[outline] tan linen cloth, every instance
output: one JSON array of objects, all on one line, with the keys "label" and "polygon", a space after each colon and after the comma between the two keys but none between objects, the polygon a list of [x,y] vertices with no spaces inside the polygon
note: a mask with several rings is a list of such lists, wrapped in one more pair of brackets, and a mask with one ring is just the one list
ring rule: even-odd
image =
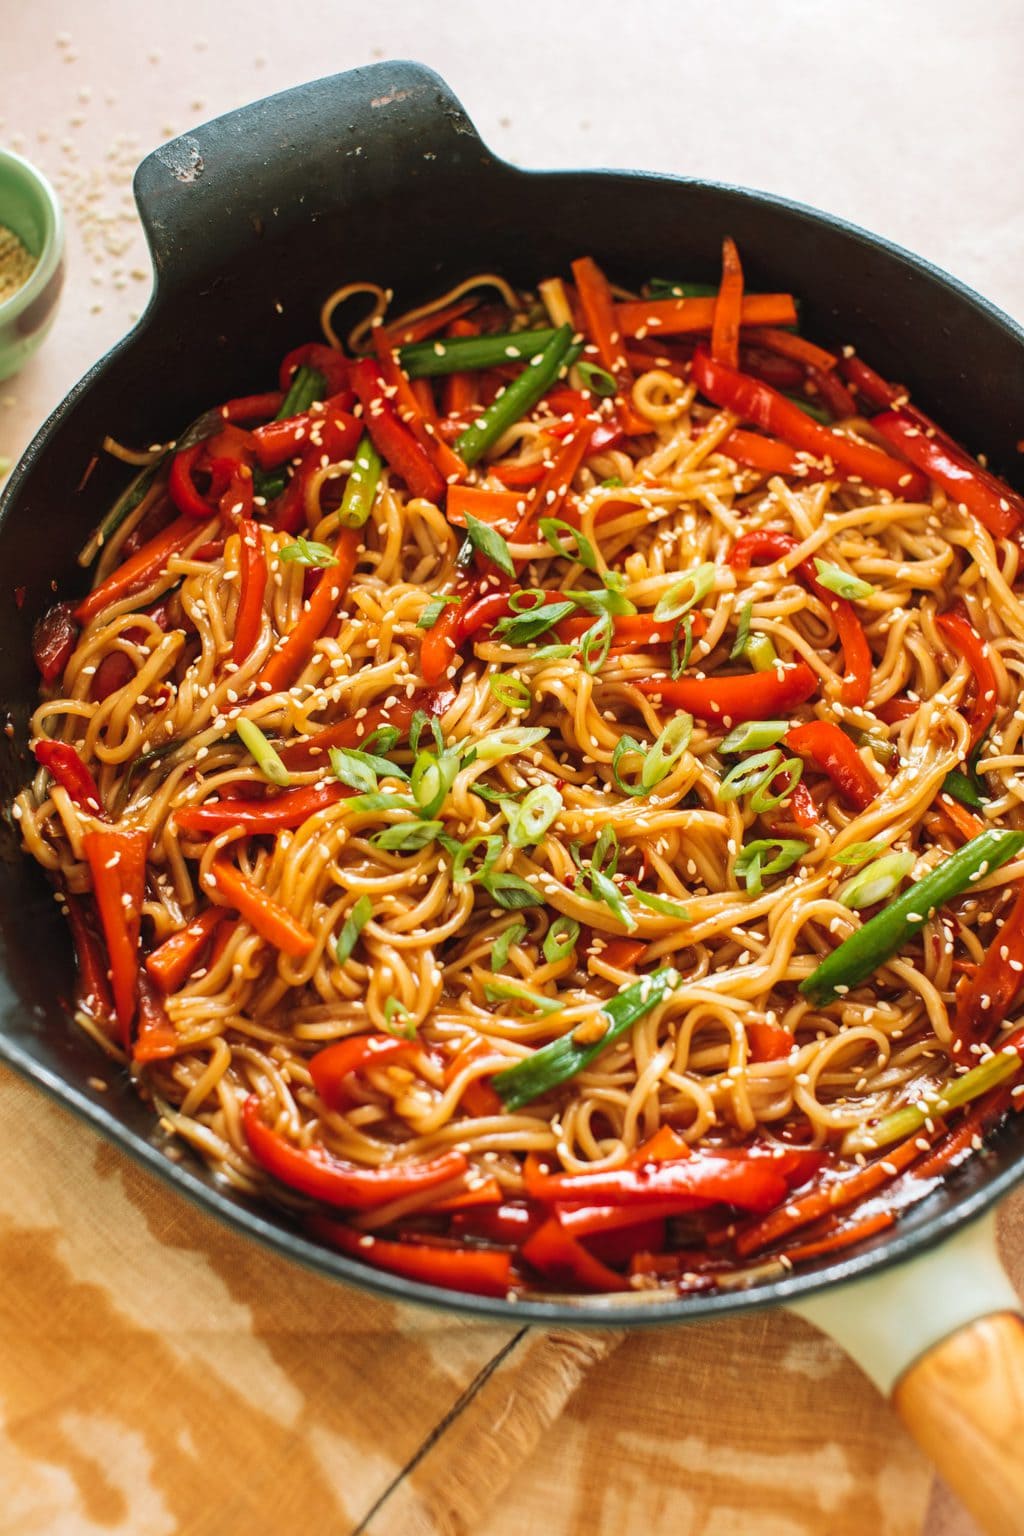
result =
[{"label": "tan linen cloth", "polygon": [[[281,1531],[573,1536],[866,1536],[971,1536],[970,1522],[939,1493],[929,1502],[930,1474],[868,1382],[830,1342],[778,1311],[681,1330],[626,1335],[524,1334],[387,1305],[293,1267],[219,1227],[38,1094],[0,1070],[0,1536],[280,1536]],[[448,79],[495,150],[525,165],[624,165],[743,182],[828,208],[924,252],[1018,314],[1023,312],[1019,178],[1007,173],[1021,125],[1019,69],[1024,10],[1005,0],[896,0],[863,8],[758,0],[655,0],[625,9],[617,0],[518,0],[513,10],[466,0],[355,5],[351,0],[250,0],[187,11],[154,0],[36,0],[6,13],[0,67],[0,144],[30,155],[54,178],[68,215],[68,284],[51,338],[19,379],[0,383],[0,456],[17,457],[49,410],[145,307],[150,268],[129,188],[136,161],[165,138],[245,101],[316,76],[387,57],[424,59]],[[1020,1278],[1024,1257],[1020,1201],[1002,1223]]]}]

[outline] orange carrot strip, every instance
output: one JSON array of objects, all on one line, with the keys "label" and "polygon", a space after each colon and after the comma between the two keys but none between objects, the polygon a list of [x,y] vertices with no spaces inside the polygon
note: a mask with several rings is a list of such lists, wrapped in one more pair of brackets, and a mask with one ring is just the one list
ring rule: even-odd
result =
[{"label": "orange carrot strip", "polygon": [[730,236],[723,239],[721,284],[715,304],[711,337],[711,354],[714,359],[734,368],[739,367],[739,336],[742,317],[743,289],[743,272],[737,248]]},{"label": "orange carrot strip", "polygon": [[296,626],[268,658],[257,680],[257,689],[265,693],[273,693],[290,687],[307,663],[315,645],[336,613],[353,575],[361,543],[361,530],[343,527],[333,548],[338,565],[325,568],[315,589],[303,608]]},{"label": "orange carrot strip", "polygon": [[402,325],[394,325],[375,328],[383,332],[391,347],[402,346],[425,340],[435,335],[477,306],[479,300],[476,295],[456,301],[449,305]]},{"label": "orange carrot strip", "polygon": [[489,490],[482,487],[457,484],[450,487],[446,503],[446,513],[449,523],[457,527],[466,527],[466,513],[507,535],[516,529],[527,505],[526,499],[520,492],[508,490]]},{"label": "orange carrot strip", "polygon": [[[642,335],[656,341],[659,337],[710,333],[713,323],[716,300],[712,298],[692,298],[656,300],[645,299],[622,302],[615,305],[617,328],[622,335],[632,337]],[[744,296],[741,311],[741,326],[784,326],[797,324],[797,313],[792,296],[788,294],[757,294]]]},{"label": "orange carrot strip", "polygon": [[614,377],[620,398],[619,416],[623,429],[629,434],[642,434],[652,431],[651,423],[634,410],[631,400],[634,375],[626,356],[622,341],[622,333],[610,287],[602,271],[589,256],[573,262],[572,269],[588,335],[596,347],[602,366]]},{"label": "orange carrot strip", "polygon": [[838,358],[834,354],[790,331],[766,327],[746,330],[744,341],[760,346],[777,355],[786,357],[802,364],[829,372],[837,366]]},{"label": "orange carrot strip", "polygon": [[226,917],[222,908],[210,907],[202,911],[183,928],[174,933],[146,957],[145,964],[147,972],[165,994],[178,990],[190,974],[213,934]]},{"label": "orange carrot strip", "polygon": [[[446,417],[463,417],[478,401],[478,375],[473,372],[459,372],[446,376],[442,381],[442,414]],[[456,319],[447,330],[450,337],[462,337],[478,335],[481,329],[475,322],[465,319]]]},{"label": "orange carrot strip", "polygon": [[289,913],[221,855],[212,860],[211,871],[213,887],[223,899],[224,904],[236,910],[262,938],[293,958],[304,958],[315,945],[314,936]]}]

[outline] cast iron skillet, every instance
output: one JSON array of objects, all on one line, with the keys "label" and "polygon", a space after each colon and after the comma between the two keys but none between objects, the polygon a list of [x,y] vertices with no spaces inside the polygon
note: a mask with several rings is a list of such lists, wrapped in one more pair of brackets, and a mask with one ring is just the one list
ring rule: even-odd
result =
[{"label": "cast iron skillet", "polygon": [[[30,771],[23,743],[38,684],[28,651],[32,623],[54,599],[85,589],[74,555],[124,479],[123,467],[105,459],[79,484],[106,431],[129,443],[166,440],[212,402],[266,386],[287,349],[318,334],[318,304],[340,282],[367,276],[392,285],[402,306],[431,295],[472,270],[496,269],[524,285],[590,251],[617,280],[639,282],[652,273],[715,279],[723,233],[737,239],[751,288],[793,291],[803,299],[805,332],[825,344],[852,342],[884,374],[905,380],[922,406],[1003,473],[1012,468],[1024,417],[1024,335],[1005,315],[925,262],[836,219],[758,192],[636,173],[525,173],[494,158],[440,78],[418,64],[384,63],[303,86],[236,111],[156,150],[139,168],[134,187],[157,273],[153,301],[134,331],[81,381],[37,435],[0,502],[0,567],[9,596],[0,608],[0,692],[14,724],[13,738],[0,737],[0,789],[5,803]],[[548,1324],[669,1322],[799,1298],[817,1288],[898,1265],[944,1238],[997,1201],[1024,1171],[1024,1117],[1014,1116],[992,1145],[906,1215],[891,1233],[837,1258],[739,1291],[668,1299],[643,1297],[502,1301],[441,1292],[378,1272],[309,1242],[270,1207],[257,1207],[217,1186],[196,1162],[171,1163],[148,1108],[70,1021],[71,945],[44,878],[20,852],[13,827],[4,821],[0,848],[0,1056],[204,1207],[294,1259],[396,1298],[439,1303],[484,1316]],[[103,1094],[87,1086],[95,1073],[112,1080]],[[26,589],[20,608],[10,598],[15,586]]]}]

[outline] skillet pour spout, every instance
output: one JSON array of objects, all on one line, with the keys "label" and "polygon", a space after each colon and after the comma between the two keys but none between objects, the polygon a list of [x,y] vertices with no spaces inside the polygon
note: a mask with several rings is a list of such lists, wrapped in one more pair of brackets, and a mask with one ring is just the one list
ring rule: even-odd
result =
[{"label": "skillet pour spout", "polygon": [[[0,501],[0,567],[26,601],[4,605],[0,684],[14,728],[0,748],[0,780],[6,801],[31,771],[23,746],[38,686],[29,651],[32,624],[58,594],[72,598],[85,587],[75,554],[123,482],[123,466],[101,458],[86,476],[106,432],[137,442],[168,441],[213,400],[248,393],[291,348],[317,334],[320,302],[332,289],[370,274],[395,290],[398,304],[412,304],[477,269],[497,270],[523,285],[591,250],[620,281],[638,283],[655,271],[713,278],[724,232],[739,241],[752,287],[800,294],[808,331],[826,342],[857,345],[999,471],[1011,471],[1024,414],[1024,337],[1011,321],[975,294],[913,256],[826,215],[758,193],[683,179],[605,172],[523,172],[492,156],[443,82],[420,64],[384,63],[299,87],[202,126],[153,152],[136,173],[136,194],[156,269],[154,298],[136,329],[79,383],[38,434]],[[88,1086],[98,1064],[95,1049],[69,1019],[73,974],[69,940],[43,878],[19,852],[15,827],[5,820],[0,865],[0,1056],[188,1195],[239,1229],[328,1274],[398,1298],[544,1324],[668,1322],[801,1298],[845,1279],[875,1276],[929,1249],[990,1207],[1015,1183],[1024,1167],[1024,1129],[1013,1116],[983,1159],[976,1158],[906,1214],[893,1232],[801,1271],[707,1294],[503,1300],[443,1292],[389,1275],[312,1243],[278,1213],[224,1189],[199,1164],[170,1162],[146,1106],[122,1074],[101,1097]],[[38,537],[57,520],[59,539]]]}]

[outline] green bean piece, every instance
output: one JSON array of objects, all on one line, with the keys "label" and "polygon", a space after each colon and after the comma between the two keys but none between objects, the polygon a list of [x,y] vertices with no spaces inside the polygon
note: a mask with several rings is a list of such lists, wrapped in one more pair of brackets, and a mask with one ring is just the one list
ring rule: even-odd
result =
[{"label": "green bean piece", "polygon": [[399,349],[399,357],[402,367],[410,378],[437,377],[457,372],[470,372],[522,362],[526,363],[544,349],[556,334],[554,329],[547,328],[517,332],[445,339],[436,339],[410,344]]},{"label": "green bean piece", "polygon": [[325,376],[318,370],[302,364],[295,372],[275,420],[283,420],[306,411],[316,401],[324,398],[327,387]]},{"label": "green bean piece", "polygon": [[548,389],[555,383],[563,366],[569,363],[573,351],[571,327],[567,324],[557,329],[539,356],[534,356],[520,375],[499,394],[489,407],[466,428],[456,441],[455,449],[470,467],[513,425],[532,409]]}]

